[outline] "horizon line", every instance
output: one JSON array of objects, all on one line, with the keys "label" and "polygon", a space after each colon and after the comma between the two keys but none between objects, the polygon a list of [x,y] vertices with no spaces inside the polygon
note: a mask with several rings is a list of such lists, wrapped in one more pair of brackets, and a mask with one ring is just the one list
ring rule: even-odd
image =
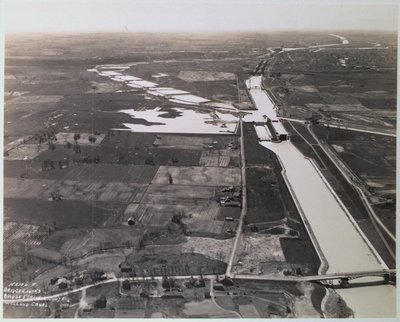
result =
[{"label": "horizon line", "polygon": [[383,32],[398,33],[398,29],[359,29],[355,28],[349,29],[336,29],[332,28],[310,29],[306,28],[302,29],[296,28],[279,28],[275,29],[255,29],[231,30],[233,29],[225,30],[190,30],[186,31],[182,30],[115,30],[85,30],[77,31],[79,30],[51,31],[7,31],[3,30],[4,35],[11,35],[16,34],[20,35],[25,34],[103,34],[107,33],[129,34],[141,33],[146,34],[196,34],[206,33],[210,34],[235,33],[262,33],[285,32],[313,32],[317,33],[334,32]]}]

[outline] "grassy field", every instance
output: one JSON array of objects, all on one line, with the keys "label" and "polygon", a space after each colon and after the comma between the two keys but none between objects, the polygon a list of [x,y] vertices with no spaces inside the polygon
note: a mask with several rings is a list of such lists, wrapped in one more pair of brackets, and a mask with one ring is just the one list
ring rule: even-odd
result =
[{"label": "grassy field", "polygon": [[65,200],[61,202],[47,202],[37,199],[13,198],[6,198],[4,205],[4,216],[6,220],[43,226],[57,227],[61,229],[76,227],[101,227],[107,222],[112,223],[111,219],[118,214],[118,208],[121,212],[124,208],[117,204],[113,204],[101,202],[94,202],[88,203],[80,201],[73,201]]},{"label": "grassy field", "polygon": [[179,254],[169,253],[157,253],[157,252],[152,255],[147,255],[139,257],[132,255],[127,258],[127,262],[131,264],[135,272],[139,276],[152,276],[150,275],[159,276],[165,273],[167,276],[180,275],[185,275],[212,274],[221,274],[225,272],[226,268],[226,263],[212,259],[200,254],[185,253]]},{"label": "grassy field", "polygon": [[189,168],[183,167],[163,167],[162,165],[159,169],[152,182],[154,184],[168,184],[169,178],[172,178],[173,184],[184,185],[197,185],[210,186],[225,185],[223,186],[240,185],[241,180],[239,168],[229,168],[205,167],[193,167]]},{"label": "grassy field", "polygon": [[[291,264],[301,264],[306,274],[312,274],[317,272],[319,265],[319,261],[309,237],[299,215],[289,192],[281,175],[281,168],[277,159],[273,153],[259,144],[254,128],[252,124],[245,124],[244,130],[245,142],[245,155],[248,169],[246,171],[248,190],[248,214],[245,220],[248,227],[244,228],[248,231],[261,231],[266,228],[279,227],[285,222],[286,224],[286,229],[295,230],[298,238],[290,239],[290,243],[286,243],[284,238],[280,238],[280,245],[271,246],[271,250],[276,249],[284,254],[284,261]],[[296,256],[298,249],[302,249],[302,254],[303,262],[299,263]],[[263,262],[276,261],[274,257],[268,258],[266,254]],[[287,235],[281,233],[278,228],[277,236],[287,237]]]}]

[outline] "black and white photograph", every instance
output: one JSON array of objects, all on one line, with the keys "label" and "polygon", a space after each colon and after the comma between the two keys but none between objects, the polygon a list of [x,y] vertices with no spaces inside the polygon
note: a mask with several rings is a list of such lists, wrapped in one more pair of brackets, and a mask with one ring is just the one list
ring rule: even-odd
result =
[{"label": "black and white photograph", "polygon": [[2,299],[0,311],[4,319],[155,319],[300,319],[373,318],[379,320],[398,317],[396,279],[396,210],[398,38],[399,0],[0,0],[2,116],[2,246]]}]

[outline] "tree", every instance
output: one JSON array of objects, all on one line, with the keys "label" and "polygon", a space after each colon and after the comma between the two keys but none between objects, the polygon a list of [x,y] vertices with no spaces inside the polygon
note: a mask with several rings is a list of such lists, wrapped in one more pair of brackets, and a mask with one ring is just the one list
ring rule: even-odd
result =
[{"label": "tree", "polygon": [[96,142],[97,138],[95,136],[91,135],[88,137],[89,142],[94,143]]},{"label": "tree", "polygon": [[223,253],[221,252],[223,251],[218,251],[217,254],[216,254],[219,261],[222,262],[224,261],[224,257],[225,257]]},{"label": "tree", "polygon": [[170,289],[171,289],[175,287],[175,283],[174,279],[170,278],[169,279],[169,283]]},{"label": "tree", "polygon": [[73,148],[75,153],[79,154],[80,152],[81,154],[81,149],[79,144],[76,143]]},{"label": "tree", "polygon": [[129,280],[124,280],[122,283],[122,288],[125,290],[130,290],[131,288]]},{"label": "tree", "polygon": [[256,225],[252,225],[254,226],[251,226],[251,231],[254,232],[258,232],[258,227]]},{"label": "tree", "polygon": [[75,133],[74,136],[74,141],[75,141],[79,140],[81,136],[80,135],[79,133]]},{"label": "tree", "polygon": [[42,165],[42,171],[47,171],[49,166],[49,161],[50,160],[47,159],[43,160]]},{"label": "tree", "polygon": [[162,279],[162,287],[165,289],[169,289],[170,287],[170,283],[166,275],[164,275]]},{"label": "tree", "polygon": [[178,224],[179,225],[183,224],[182,223],[182,221],[183,215],[179,213],[175,213],[172,217],[171,221],[174,223]]},{"label": "tree", "polygon": [[168,171],[167,175],[168,181],[169,184],[173,184],[173,180],[172,176]]},{"label": "tree", "polygon": [[139,249],[140,249],[144,248],[145,244],[144,236],[142,236],[139,241]]},{"label": "tree", "polygon": [[154,157],[151,155],[150,155],[146,157],[145,162],[146,165],[155,165],[154,161]]},{"label": "tree", "polygon": [[102,294],[96,301],[95,303],[95,307],[98,308],[105,308],[107,303],[107,299],[106,299],[105,295]]}]

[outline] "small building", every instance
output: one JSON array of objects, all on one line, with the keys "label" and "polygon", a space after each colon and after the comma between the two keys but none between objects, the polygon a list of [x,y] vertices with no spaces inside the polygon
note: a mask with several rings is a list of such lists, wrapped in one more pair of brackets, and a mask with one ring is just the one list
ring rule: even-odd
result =
[{"label": "small building", "polygon": [[93,308],[92,305],[87,305],[83,307],[83,312],[91,312]]},{"label": "small building", "polygon": [[[94,270],[95,271],[90,271],[86,274],[92,282],[96,282],[103,281],[107,279],[107,275],[103,272],[102,271]],[[85,280],[85,277],[84,278]]]},{"label": "small building", "polygon": [[224,277],[223,279],[219,280],[220,283],[225,286],[233,286],[234,284],[232,279],[228,277]]},{"label": "small building", "polygon": [[66,310],[64,309],[69,309],[70,305],[69,303],[61,303],[60,306],[61,309]]},{"label": "small building", "polygon": [[131,226],[136,224],[136,222],[134,218],[132,217],[130,217],[127,222],[129,226],[130,225]]},{"label": "small building", "polygon": [[220,201],[220,205],[224,207],[239,207],[239,208],[241,207],[241,203],[240,201],[227,199],[227,200],[224,199]]},{"label": "small building", "polygon": [[201,287],[205,287],[205,280],[203,278],[199,278],[201,279],[196,280],[194,284],[196,288],[197,287],[199,288]]},{"label": "small building", "polygon": [[59,279],[58,277],[55,277],[51,279],[50,282],[51,285],[55,285]]},{"label": "small building", "polygon": [[274,126],[276,136],[279,141],[284,141],[289,140],[289,135],[288,133],[280,121],[275,121],[277,122],[273,122],[273,128]]},{"label": "small building", "polygon": [[225,288],[223,284],[217,282],[213,284],[213,289],[217,291],[225,291]]},{"label": "small building", "polygon": [[162,298],[184,298],[184,296],[182,292],[175,291],[171,291],[171,292],[164,293],[161,297]]}]

